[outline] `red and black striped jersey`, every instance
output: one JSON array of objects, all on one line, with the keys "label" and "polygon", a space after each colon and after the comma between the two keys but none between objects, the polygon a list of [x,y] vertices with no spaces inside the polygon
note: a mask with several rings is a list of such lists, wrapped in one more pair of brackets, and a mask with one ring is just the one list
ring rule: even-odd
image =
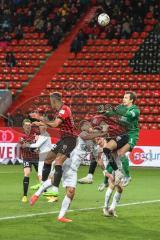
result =
[{"label": "red and black striped jersey", "polygon": [[61,135],[62,137],[66,135],[77,136],[77,132],[75,126],[72,114],[70,107],[66,106],[68,105],[63,104],[59,111],[56,114],[56,118],[60,118],[62,121],[62,122],[59,127],[61,131]]}]

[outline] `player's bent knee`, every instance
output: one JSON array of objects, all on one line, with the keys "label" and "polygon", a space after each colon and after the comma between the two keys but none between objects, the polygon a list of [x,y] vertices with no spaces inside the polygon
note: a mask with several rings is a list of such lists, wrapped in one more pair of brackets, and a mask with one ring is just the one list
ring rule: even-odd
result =
[{"label": "player's bent knee", "polygon": [[51,164],[55,159],[56,158],[56,154],[52,151],[48,152],[48,153],[46,157],[45,162],[46,163]]},{"label": "player's bent knee", "polygon": [[48,165],[52,164],[53,160],[52,162],[52,159],[47,159],[43,162],[46,164],[50,164]]},{"label": "player's bent knee", "polygon": [[118,187],[117,185],[117,190],[120,194],[121,193],[123,192],[123,187],[120,185]]},{"label": "player's bent knee", "polygon": [[62,165],[63,163],[67,158],[66,156],[62,154],[58,154],[55,159],[55,165]]},{"label": "player's bent knee", "polygon": [[125,145],[117,151],[117,153],[119,157],[123,157],[129,150],[130,152],[130,145],[128,143]]},{"label": "player's bent knee", "polygon": [[30,172],[30,168],[25,168],[24,171],[24,175],[25,177],[29,177],[31,170]]},{"label": "player's bent knee", "polygon": [[75,194],[75,188],[71,187],[70,187],[68,188],[67,189],[67,196],[72,199],[73,199],[73,198]]}]

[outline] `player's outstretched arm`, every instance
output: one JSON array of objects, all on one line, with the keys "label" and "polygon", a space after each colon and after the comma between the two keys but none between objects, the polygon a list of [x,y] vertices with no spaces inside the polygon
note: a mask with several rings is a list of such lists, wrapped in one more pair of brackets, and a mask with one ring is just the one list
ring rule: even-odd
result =
[{"label": "player's outstretched arm", "polygon": [[33,143],[28,146],[31,148],[39,148],[47,141],[48,137],[46,136],[39,136],[37,141],[35,142],[37,143]]},{"label": "player's outstretched arm", "polygon": [[84,131],[85,132],[81,132],[79,136],[83,139],[86,140],[91,140],[98,137],[102,137],[107,135],[108,133],[109,132],[104,132],[100,131],[98,132],[88,133]]},{"label": "player's outstretched arm", "polygon": [[54,128],[58,127],[62,122],[63,121],[59,118],[57,118],[53,121],[49,121],[44,119],[42,122],[46,124],[48,126]]},{"label": "player's outstretched arm", "polygon": [[[44,117],[37,113],[31,113],[30,116],[31,117],[38,120],[39,121],[44,124],[50,127],[56,128],[57,127],[62,123],[62,119],[58,118],[57,118],[53,121],[49,121]],[[38,123],[37,124],[38,126]]]},{"label": "player's outstretched arm", "polygon": [[105,105],[99,105],[97,109],[97,110],[99,114],[103,114],[105,116],[110,117],[116,115],[116,113],[112,107],[111,105],[107,104]]}]

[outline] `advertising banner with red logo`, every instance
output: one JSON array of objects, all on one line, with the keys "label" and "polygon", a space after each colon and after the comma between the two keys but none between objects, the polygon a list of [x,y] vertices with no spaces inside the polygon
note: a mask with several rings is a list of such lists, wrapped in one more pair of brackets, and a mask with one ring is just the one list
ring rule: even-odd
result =
[{"label": "advertising banner with red logo", "polygon": [[[131,151],[133,152],[127,153],[127,154],[129,158],[131,167],[132,166],[139,166],[156,167],[160,167],[160,130],[142,130],[141,132],[140,130],[140,135],[139,140],[136,147]],[[0,128],[0,163],[2,163],[6,164],[11,163],[13,164],[21,162],[21,154],[18,142],[19,142],[19,140],[23,135],[23,130],[19,128]],[[52,141],[54,145],[58,140],[59,136],[58,130],[53,130],[55,131],[50,131],[50,135],[52,136]]]},{"label": "advertising banner with red logo", "polygon": [[[0,163],[7,164],[17,164],[22,162],[21,157],[21,152],[19,142],[20,138],[22,137],[24,133],[22,128],[0,128]],[[54,130],[54,132],[51,132],[52,139],[52,143],[55,144],[57,141],[59,136],[58,131]]]},{"label": "advertising banner with red logo", "polygon": [[136,145],[132,151],[126,155],[129,157],[130,163],[131,166],[135,166],[152,167],[160,167],[160,130],[141,130],[140,133],[139,140],[137,146]]}]

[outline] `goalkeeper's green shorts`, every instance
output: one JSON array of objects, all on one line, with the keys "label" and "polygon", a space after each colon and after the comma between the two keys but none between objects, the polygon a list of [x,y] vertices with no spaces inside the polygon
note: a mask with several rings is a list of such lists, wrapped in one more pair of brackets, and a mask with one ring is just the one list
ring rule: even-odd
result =
[{"label": "goalkeeper's green shorts", "polygon": [[130,134],[129,137],[128,144],[130,145],[130,149],[131,151],[134,147],[135,146],[136,146],[138,139],[138,135]]}]

